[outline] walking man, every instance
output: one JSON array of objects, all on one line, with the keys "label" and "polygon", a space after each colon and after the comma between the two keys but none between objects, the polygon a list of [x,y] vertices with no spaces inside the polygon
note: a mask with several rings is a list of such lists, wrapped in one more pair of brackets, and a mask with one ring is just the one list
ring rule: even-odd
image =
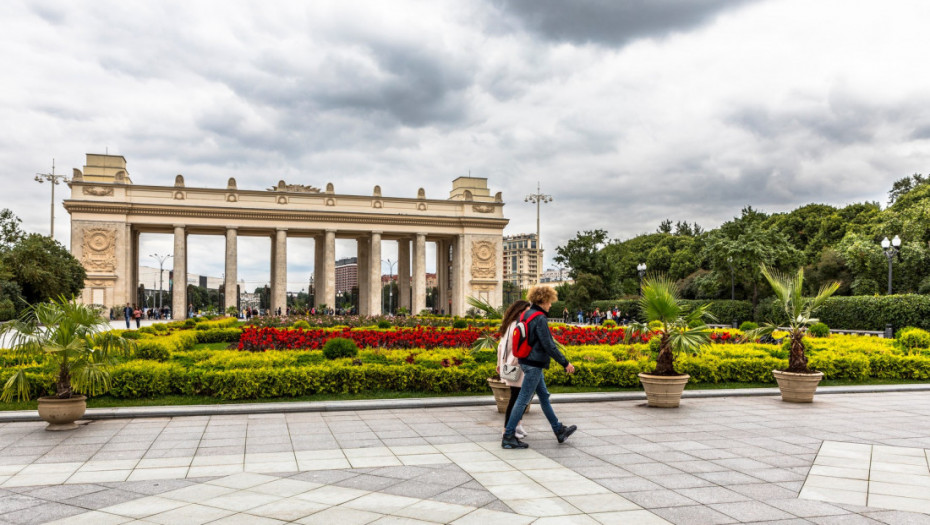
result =
[{"label": "walking man", "polygon": [[124,316],[126,324],[126,328],[127,330],[131,329],[131,320],[133,316],[133,309],[128,302],[124,308]]},{"label": "walking man", "polygon": [[528,319],[535,313],[540,312],[527,325],[528,342],[532,349],[526,358],[520,358],[519,363],[523,372],[523,382],[521,390],[506,426],[502,442],[502,449],[528,448],[528,444],[522,442],[515,435],[515,430],[534,394],[538,396],[540,406],[550,424],[559,443],[563,443],[578,428],[574,425],[565,426],[558,420],[549,401],[550,394],[546,387],[543,375],[544,370],[548,369],[551,359],[555,359],[565,370],[568,374],[573,374],[575,370],[555,344],[548,326],[548,312],[553,302],[557,300],[557,294],[554,288],[540,284],[528,290],[527,299],[533,304],[523,315],[522,319]]}]

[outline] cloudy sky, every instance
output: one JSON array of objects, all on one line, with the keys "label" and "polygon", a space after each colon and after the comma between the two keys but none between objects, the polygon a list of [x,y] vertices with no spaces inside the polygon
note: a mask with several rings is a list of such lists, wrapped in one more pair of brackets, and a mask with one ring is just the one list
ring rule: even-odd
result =
[{"label": "cloudy sky", "polygon": [[[527,0],[243,2],[37,1],[4,0],[0,5],[0,185],[0,204],[22,217],[26,230],[48,232],[49,186],[33,182],[35,172],[49,172],[53,157],[60,174],[82,166],[87,151],[125,155],[135,183],[168,184],[181,172],[189,185],[219,187],[232,175],[242,187],[264,189],[280,179],[317,186],[333,181],[339,193],[368,194],[376,183],[390,196],[413,196],[422,185],[430,196],[447,196],[453,178],[469,173],[488,178],[492,191],[503,191],[510,234],[535,230],[535,207],[522,199],[539,184],[555,200],[542,209],[543,242],[550,262],[555,248],[582,229],[605,228],[618,239],[653,230],[662,219],[689,220],[713,228],[748,204],[771,213],[809,202],[841,203],[884,199],[893,180],[930,167],[930,72],[926,67],[930,2],[923,0]],[[268,241],[246,240],[240,248],[240,278],[255,284],[268,279]],[[207,237],[193,241],[190,271],[218,276],[222,271],[222,239]],[[289,245],[289,289],[298,290],[309,274],[313,242]],[[142,255],[171,250],[168,237],[143,237]],[[68,245],[68,215],[58,206],[55,237]],[[339,255],[354,255],[354,246],[340,243]]]}]

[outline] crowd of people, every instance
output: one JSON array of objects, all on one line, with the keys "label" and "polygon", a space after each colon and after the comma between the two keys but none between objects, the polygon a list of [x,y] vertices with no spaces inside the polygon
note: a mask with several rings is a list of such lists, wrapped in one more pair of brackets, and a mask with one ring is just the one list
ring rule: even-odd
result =
[{"label": "crowd of people", "polygon": [[631,321],[629,315],[621,310],[616,305],[602,312],[599,307],[590,312],[585,312],[579,308],[573,317],[567,308],[563,308],[562,317],[564,323],[575,322],[579,324],[600,325],[609,319],[620,325],[628,325]]}]

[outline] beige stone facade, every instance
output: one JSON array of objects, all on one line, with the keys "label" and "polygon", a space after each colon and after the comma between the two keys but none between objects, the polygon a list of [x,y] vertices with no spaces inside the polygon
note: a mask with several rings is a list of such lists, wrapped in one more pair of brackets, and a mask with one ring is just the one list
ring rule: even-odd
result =
[{"label": "beige stone facade", "polygon": [[[286,309],[287,242],[288,237],[313,237],[316,243],[314,273],[316,305],[335,305],[335,238],[358,241],[358,273],[361,314],[380,315],[381,243],[398,242],[399,267],[409,264],[410,272],[398,271],[402,293],[398,305],[417,312],[425,308],[426,280],[426,242],[437,244],[437,278],[441,305],[449,305],[446,313],[464,314],[468,295],[499,305],[502,301],[502,232],[506,225],[501,194],[491,195],[484,178],[462,177],[455,179],[448,199],[428,199],[421,187],[415,197],[385,197],[377,185],[369,196],[336,193],[333,183],[326,184],[325,189],[282,181],[268,190],[239,190],[236,179],[229,179],[227,188],[195,188],[186,186],[182,175],[177,175],[172,186],[133,185],[122,156],[88,154],[85,172],[75,169],[71,185],[71,197],[63,203],[71,216],[72,252],[84,265],[88,274],[83,301],[112,307],[132,300],[138,281],[140,233],[162,233],[174,235],[173,275],[187,275],[187,235],[222,235],[226,241],[226,298],[233,298],[237,277],[237,238],[244,236],[263,236],[271,239],[272,308]],[[171,306],[176,318],[183,318],[187,311],[186,289],[177,289]]]}]

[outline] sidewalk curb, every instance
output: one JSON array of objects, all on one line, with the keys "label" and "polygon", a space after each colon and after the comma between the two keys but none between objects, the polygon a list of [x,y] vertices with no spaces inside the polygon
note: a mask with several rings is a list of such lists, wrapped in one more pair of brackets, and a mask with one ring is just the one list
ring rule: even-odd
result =
[{"label": "sidewalk curb", "polygon": [[[239,404],[98,408],[88,409],[82,420],[97,420],[131,418],[150,418],[283,413],[353,411],[467,407],[496,405],[493,396],[478,396],[387,399],[310,402],[249,403]],[[551,403],[585,403],[646,400],[644,392],[596,392],[592,393],[552,394]],[[930,391],[930,383],[904,385],[880,385],[825,387],[818,388],[817,395],[909,392]],[[693,390],[683,392],[683,398],[711,398],[779,396],[779,388],[743,388],[745,389]],[[0,423],[41,421],[35,410],[0,412]]]}]

